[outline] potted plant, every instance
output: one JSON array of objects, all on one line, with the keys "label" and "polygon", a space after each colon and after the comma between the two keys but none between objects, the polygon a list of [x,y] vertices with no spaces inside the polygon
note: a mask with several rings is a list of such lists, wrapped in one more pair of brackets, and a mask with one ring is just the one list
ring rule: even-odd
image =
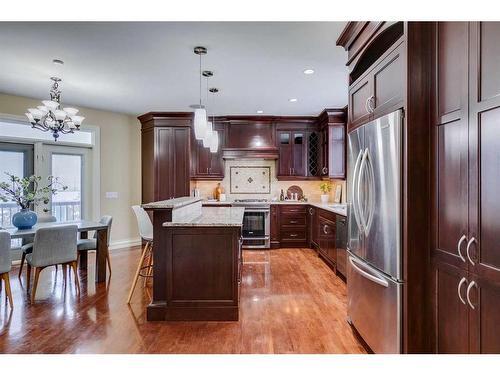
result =
[{"label": "potted plant", "polygon": [[13,201],[17,203],[21,210],[12,216],[12,224],[19,229],[30,229],[37,223],[37,214],[30,209],[39,203],[48,204],[50,196],[56,194],[58,186],[62,190],[66,190],[68,186],[63,186],[58,181],[58,177],[49,176],[45,187],[40,186],[41,177],[33,175],[28,177],[20,178],[6,172],[9,177],[9,183],[5,182],[0,182],[0,201],[6,202]]},{"label": "potted plant", "polygon": [[327,204],[329,199],[329,194],[332,188],[331,183],[327,181],[328,182],[322,182],[320,185],[320,189],[322,193],[320,199],[321,197],[321,203],[323,204]]}]

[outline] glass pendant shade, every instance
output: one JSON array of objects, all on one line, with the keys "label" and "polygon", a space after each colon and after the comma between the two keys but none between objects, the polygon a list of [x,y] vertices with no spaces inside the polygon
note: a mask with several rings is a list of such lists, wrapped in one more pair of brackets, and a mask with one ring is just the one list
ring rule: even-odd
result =
[{"label": "glass pendant shade", "polygon": [[59,103],[55,101],[47,100],[42,101],[42,102],[44,105],[45,106],[51,110],[54,110],[58,108],[59,107]]},{"label": "glass pendant shade", "polygon": [[218,151],[219,141],[218,132],[216,131],[212,131],[212,135],[210,143],[210,152],[213,153],[217,153]]},{"label": "glass pendant shade", "polygon": [[75,126],[76,124],[76,127],[79,127],[85,118],[86,117],[81,116],[77,116],[75,115],[71,117],[71,118],[73,122]]},{"label": "glass pendant shade", "polygon": [[212,122],[207,122],[206,131],[204,136],[202,140],[203,142],[203,147],[209,148],[211,143],[212,133],[213,133],[212,128]]},{"label": "glass pendant shade", "polygon": [[198,141],[204,139],[206,133],[207,127],[207,121],[206,110],[203,108],[198,108],[195,110],[194,117],[194,125],[195,137]]},{"label": "glass pendant shade", "polygon": [[25,113],[25,114],[30,122],[35,122],[33,115],[30,113],[29,112]]},{"label": "glass pendant shade", "polygon": [[76,115],[76,112],[77,114],[79,110],[75,108],[67,107],[62,109],[68,114],[68,116],[72,117],[72,116]]},{"label": "glass pendant shade", "polygon": [[37,106],[38,109],[46,114],[47,112],[48,114],[49,109],[45,106]]}]

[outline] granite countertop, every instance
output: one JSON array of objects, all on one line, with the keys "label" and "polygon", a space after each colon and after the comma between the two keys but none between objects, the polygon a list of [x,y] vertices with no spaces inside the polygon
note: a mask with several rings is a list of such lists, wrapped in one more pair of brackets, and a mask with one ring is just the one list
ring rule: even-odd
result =
[{"label": "granite countertop", "polygon": [[170,222],[163,223],[164,227],[178,226],[195,227],[193,226],[206,227],[241,227],[243,222],[244,207],[203,207],[201,216],[197,216],[189,218],[184,218]]},{"label": "granite countertop", "polygon": [[177,198],[144,204],[141,206],[145,209],[171,209],[178,208],[198,202],[203,199],[199,197],[181,197]]},{"label": "granite countertop", "polygon": [[[299,201],[292,201],[289,200],[285,201],[273,201],[265,202],[271,205],[284,205],[282,204],[288,205],[292,204],[301,205],[309,205],[328,211],[344,216],[347,216],[347,206],[345,203],[341,204],[336,204],[332,203],[324,204],[320,202],[312,201],[305,202]],[[222,201],[224,202],[203,200],[203,204],[213,205],[212,206],[233,204],[233,201]]]}]

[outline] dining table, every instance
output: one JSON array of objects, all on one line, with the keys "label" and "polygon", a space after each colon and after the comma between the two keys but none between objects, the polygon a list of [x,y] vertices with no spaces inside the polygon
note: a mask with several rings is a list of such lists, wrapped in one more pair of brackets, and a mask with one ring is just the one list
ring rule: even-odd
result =
[{"label": "dining table", "polygon": [[[66,225],[76,225],[81,239],[87,239],[89,231],[96,231],[96,279],[96,283],[102,282],[106,281],[106,263],[108,251],[107,225],[95,221],[81,220],[77,220],[75,221],[53,222],[45,222],[36,224],[30,229],[5,228],[10,234],[12,239],[18,239],[29,238],[35,235],[36,231],[41,228],[56,227]],[[80,255],[80,269],[87,269],[87,252],[82,252]]]}]

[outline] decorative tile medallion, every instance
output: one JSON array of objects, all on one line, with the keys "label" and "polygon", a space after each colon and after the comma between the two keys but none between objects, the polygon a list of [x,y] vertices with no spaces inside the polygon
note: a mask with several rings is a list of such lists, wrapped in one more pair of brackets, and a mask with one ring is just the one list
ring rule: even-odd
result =
[{"label": "decorative tile medallion", "polygon": [[271,175],[269,166],[230,166],[230,194],[270,194],[271,190]]}]

